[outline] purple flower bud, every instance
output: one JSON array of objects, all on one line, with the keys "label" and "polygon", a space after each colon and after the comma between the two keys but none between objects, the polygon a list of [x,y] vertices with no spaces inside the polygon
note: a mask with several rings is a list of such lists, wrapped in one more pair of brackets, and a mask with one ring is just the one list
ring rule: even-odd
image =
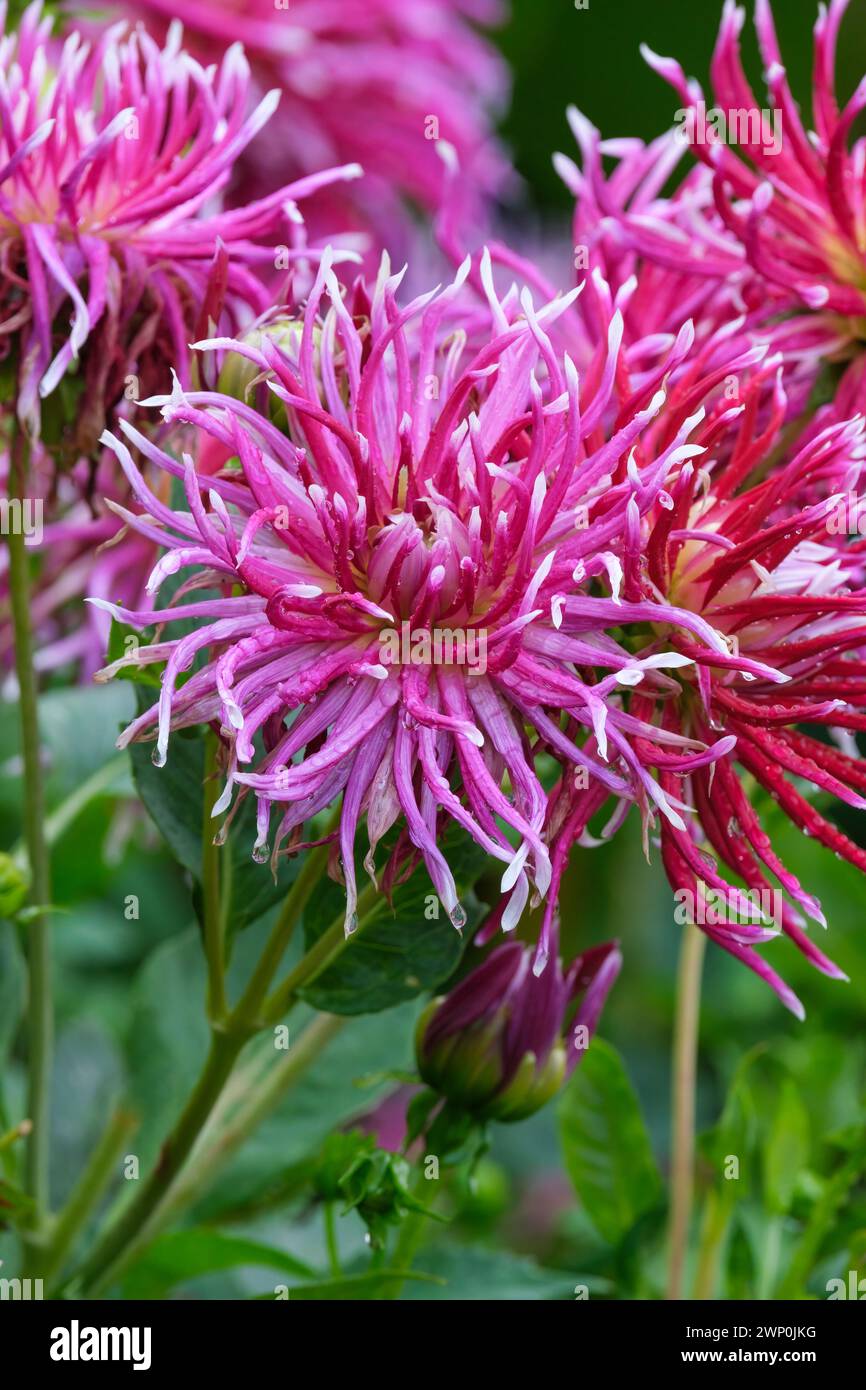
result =
[{"label": "purple flower bud", "polygon": [[[540,1109],[558,1090],[581,1057],[595,1028],[605,999],[621,967],[621,955],[615,942],[593,948],[576,959],[565,973],[555,952],[538,974],[532,969],[534,951],[515,940],[497,947],[481,965],[464,978],[448,996],[433,1000],[419,1021],[415,1044],[419,1071],[426,1083],[454,1104],[483,1118],[510,1122],[521,1120]],[[571,1008],[582,994],[576,1012]]]}]

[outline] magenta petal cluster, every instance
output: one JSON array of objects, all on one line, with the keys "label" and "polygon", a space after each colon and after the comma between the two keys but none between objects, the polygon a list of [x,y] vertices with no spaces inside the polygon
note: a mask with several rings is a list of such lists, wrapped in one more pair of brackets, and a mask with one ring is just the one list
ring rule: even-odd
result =
[{"label": "magenta petal cluster", "polygon": [[[784,357],[793,382],[804,373],[809,382],[823,362],[854,359],[835,396],[839,419],[863,409],[866,329],[866,239],[863,218],[865,138],[855,136],[858,118],[866,107],[866,81],[841,105],[835,87],[836,50],[848,0],[821,5],[815,26],[811,126],[791,93],[769,0],[755,0],[755,27],[766,83],[766,95],[752,90],[740,54],[745,8],[726,0],[711,69],[712,88],[708,96],[676,61],[643,49],[645,59],[671,86],[680,104],[673,131],[646,147],[637,140],[602,140],[582,116],[571,116],[584,155],[582,172],[560,158],[560,169],[583,203],[583,226],[589,238],[604,245],[607,270],[637,252],[646,265],[641,294],[663,319],[669,306],[684,304],[692,314],[698,302],[739,315]],[[670,195],[663,190],[686,151],[699,161]],[[619,166],[609,176],[603,169],[602,154],[615,156]]]},{"label": "magenta petal cluster", "polygon": [[[581,168],[559,155],[558,169],[575,196],[574,240],[614,286],[636,285],[625,323],[626,343],[652,331],[674,331],[684,310],[695,316],[698,350],[709,353],[724,332],[768,353],[754,372],[727,376],[731,421],[697,474],[687,466],[668,482],[673,507],[648,519],[640,573],[632,571],[632,586],[701,613],[733,646],[729,662],[696,660],[697,686],[683,672],[684,699],[655,704],[636,689],[630,708],[643,719],[706,740],[717,730],[735,741],[729,756],[691,774],[685,784],[642,739],[638,750],[670,794],[679,789],[692,814],[688,825],[661,824],[662,853],[669,879],[710,936],[766,979],[797,1015],[803,1006],[754,947],[782,929],[821,972],[839,979],[843,975],[806,934],[807,918],[826,924],[819,904],[776,853],[736,768],[775,801],[799,829],[866,872],[865,852],[807,795],[809,787],[862,810],[864,783],[855,736],[865,725],[864,704],[863,427],[866,249],[862,226],[864,139],[852,139],[852,125],[866,102],[863,84],[841,111],[834,95],[835,48],[848,0],[822,7],[815,28],[812,134],[806,131],[788,86],[768,0],[756,3],[755,22],[769,90],[764,108],[748,84],[739,52],[745,11],[728,0],[712,64],[710,100],[674,61],[644,54],[678,94],[677,128],[648,146],[637,140],[606,140],[575,110],[569,116],[582,155]],[[724,871],[746,884],[765,906],[745,921],[733,905],[739,894]],[[669,195],[666,189],[686,149],[699,160]],[[673,629],[670,641],[684,654],[693,648]],[[727,904],[721,913],[706,908],[707,893]]]},{"label": "magenta petal cluster", "polygon": [[[5,4],[0,11],[0,359],[18,352],[18,416],[32,436],[39,434],[41,403],[85,357],[87,408],[97,419],[122,396],[129,381],[168,385],[168,362],[187,379],[190,339],[227,311],[226,328],[233,332],[272,302],[256,269],[273,267],[283,241],[288,265],[298,238],[297,202],[329,182],[359,174],[357,167],[315,174],[236,210],[220,211],[214,202],[225,188],[238,157],[271,116],[279,100],[274,92],[249,111],[250,74],[240,47],[231,47],[218,67],[206,69],[181,49],[181,29],[173,25],[163,49],[141,28],[127,34],[125,23],[107,29],[91,47],[74,32],[61,46],[37,2],[27,9],[16,29],[5,32]],[[92,452],[96,439],[85,438],[81,447]]]},{"label": "magenta petal cluster", "polygon": [[[481,258],[485,298],[465,292],[466,263],[450,286],[399,306],[398,281],[384,266],[370,298],[359,281],[347,304],[325,254],[302,323],[257,335],[257,346],[217,341],[201,346],[246,357],[273,405],[178,388],[160,403],[166,422],[195,429],[220,447],[229,464],[217,476],[198,476],[190,457],[179,463],[126,422],[120,439],[108,437],[147,516],[128,521],[167,550],[151,578],[152,591],[184,569],[192,572],[173,600],[150,614],[111,610],[140,629],[158,621],[161,635],[136,659],[166,663],[159,703],[132,724],[121,741],[156,736],[156,761],[165,762],[171,728],[215,721],[230,750],[222,813],[236,792],[257,795],[259,811],[258,857],[293,847],[310,817],[342,797],[339,845],[351,928],[357,899],[353,841],[366,814],[371,874],[376,844],[399,819],[400,848],[422,856],[437,892],[455,924],[464,918],[451,871],[438,843],[442,823],[455,820],[503,867],[501,927],[514,928],[533,890],[540,899],[564,865],[551,863],[551,836],[564,825],[571,844],[610,795],[681,819],[630,743],[642,731],[678,747],[683,769],[725,752],[644,727],[622,708],[621,692],[646,681],[653,690],[671,687],[663,669],[693,660],[660,646],[639,659],[606,631],[622,623],[682,622],[701,652],[729,650],[701,615],[620,599],[623,559],[640,545],[641,519],[660,501],[670,469],[704,449],[686,442],[699,423],[694,386],[667,415],[661,382],[688,354],[690,330],[664,345],[648,344],[637,360],[658,359],[623,391],[622,314],[609,297],[609,326],[586,370],[589,385],[582,391],[575,366],[550,338],[578,292],[537,308],[527,291],[495,292],[489,259]],[[172,510],[147,486],[132,451],[183,481],[188,509]],[[171,639],[172,622],[195,620],[193,635]],[[553,925],[549,913],[538,954],[542,965]],[[637,468],[630,456],[645,435],[645,466]],[[197,657],[201,668],[180,682]]]},{"label": "magenta petal cluster", "polygon": [[332,232],[347,223],[374,228],[378,240],[392,250],[405,231],[407,200],[433,213],[440,205],[452,150],[460,170],[450,191],[467,220],[475,220],[486,202],[515,178],[492,132],[493,117],[503,108],[508,86],[506,66],[479,26],[494,25],[504,17],[498,0],[260,0],[124,0],[121,7],[157,29],[177,17],[183,22],[193,52],[211,62],[232,42],[243,42],[260,89],[277,88],[283,96],[279,117],[243,163],[238,187],[257,186],[274,177],[297,178],[328,165],[360,160],[368,177],[347,195],[340,189],[320,200],[313,224]]}]

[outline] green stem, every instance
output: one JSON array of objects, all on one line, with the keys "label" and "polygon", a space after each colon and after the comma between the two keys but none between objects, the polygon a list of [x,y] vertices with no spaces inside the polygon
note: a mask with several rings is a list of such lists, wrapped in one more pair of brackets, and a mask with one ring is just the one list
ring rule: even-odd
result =
[{"label": "green stem", "polygon": [[61,1271],[69,1253],[88,1220],[98,1205],[117,1170],[117,1164],[129,1137],[136,1127],[137,1119],[132,1112],[120,1108],[112,1118],[57,1220],[40,1271],[46,1283]]},{"label": "green stem", "polygon": [[692,1207],[694,1180],[694,1132],[701,980],[706,937],[696,926],[687,925],[684,932],[679,966],[672,1066],[672,1148],[670,1186],[669,1257],[667,1299],[681,1299]]},{"label": "green stem", "polygon": [[323,845],[310,852],[286,899],[285,903],[247,987],[229,1019],[229,1028],[246,1027],[256,1031],[260,1025],[259,1012],[288,946],[327,861],[328,845]]},{"label": "green stem", "polygon": [[358,909],[360,925],[350,938],[346,938],[342,916],[327,929],[294,969],[266,1001],[262,1014],[265,1024],[277,1023],[296,1002],[299,990],[314,980],[372,921],[383,909],[385,899],[371,883],[359,896]]},{"label": "green stem", "polygon": [[174,1217],[207,1189],[249,1135],[275,1107],[348,1020],[335,1016],[322,1014],[317,1016],[305,1030],[297,1043],[263,1080],[253,1087],[236,1113],[222,1131],[208,1140],[202,1132],[199,1136],[201,1141],[179,1181],[165,1188],[146,1220],[114,1258],[111,1271],[95,1286],[97,1291],[110,1282],[115,1282]]},{"label": "green stem", "polygon": [[336,1226],[336,1203],[328,1200],[324,1205],[324,1218],[326,1245],[328,1255],[330,1271],[334,1278],[339,1278],[342,1271],[340,1260]]},{"label": "green stem", "polygon": [[218,797],[216,774],[217,738],[209,729],[206,738],[205,769],[202,830],[202,890],[204,947],[208,972],[208,987],[207,998],[208,1016],[212,1022],[222,1021],[227,1013],[227,1001],[225,975],[225,953],[220,893],[220,849],[214,842],[213,807]]},{"label": "green stem", "polygon": [[215,1031],[212,1035],[210,1051],[203,1071],[172,1134],[163,1146],[158,1163],[138,1194],[98,1244],[82,1268],[80,1291],[82,1297],[95,1297],[114,1281],[116,1267],[130,1243],[146,1227],[153,1211],[163,1199],[183,1166],[202,1128],[220,1095],[246,1041],[246,1037]]},{"label": "green stem", "polygon": [[[423,1244],[430,1218],[426,1213],[411,1210],[401,1224],[392,1259],[389,1264],[390,1268],[401,1273],[405,1276],[409,1275],[415,1257]],[[405,1278],[388,1285],[388,1291],[382,1296],[388,1300],[399,1300],[405,1282]],[[413,1196],[420,1198],[422,1194],[426,1197],[429,1183],[423,1178],[423,1169],[413,1185]]]},{"label": "green stem", "polygon": [[[257,1016],[293,931],[316,884],[323,856],[317,851],[310,854],[292,888],[244,995],[223,1026],[213,1029],[210,1052],[202,1074],[173,1133],[165,1143],[159,1163],[140,1192],[98,1244],[81,1269],[80,1292],[89,1298],[98,1294],[114,1281],[119,1271],[129,1265],[128,1252],[140,1250],[152,1239],[161,1207],[210,1117],[246,1043],[269,1022]],[[320,972],[326,963],[347,945],[340,917],[287,978],[292,988],[280,1017],[294,1004],[297,989]],[[276,1072],[276,1087],[291,1079],[306,1055],[305,1042],[309,1034],[318,1039],[315,1024],[306,1030],[298,1046]],[[262,1105],[267,1106],[271,1087],[265,1086],[264,1097],[253,1096],[253,1111],[244,1122],[239,1143],[258,1121]],[[357,929],[360,933],[377,914],[381,900],[372,887],[359,898],[359,909],[370,891],[376,900],[373,909]],[[323,1032],[341,1025],[326,1015],[316,1020]],[[324,953],[321,948],[327,937],[330,946]]]},{"label": "green stem", "polygon": [[272,1111],[328,1044],[349,1021],[346,1017],[322,1013],[316,1015],[295,1043],[276,1064],[272,1064],[263,1077],[252,1087],[230,1122],[203,1158],[200,1177],[208,1177],[240,1147],[249,1135]]},{"label": "green stem", "polygon": [[[33,1127],[28,1143],[25,1166],[25,1187],[35,1204],[32,1238],[35,1246],[40,1241],[49,1205],[49,1113],[53,1036],[50,933],[47,910],[51,901],[50,865],[45,833],[45,804],[38,713],[38,696],[30,622],[31,604],[29,560],[22,526],[12,526],[8,537],[10,594],[15,644],[15,663],[19,689],[21,738],[24,782],[24,829],[31,880],[31,902],[41,911],[29,921],[27,931],[29,984],[28,1017],[28,1111]],[[28,446],[20,428],[13,437],[9,477],[9,499],[24,505],[28,467]]]}]

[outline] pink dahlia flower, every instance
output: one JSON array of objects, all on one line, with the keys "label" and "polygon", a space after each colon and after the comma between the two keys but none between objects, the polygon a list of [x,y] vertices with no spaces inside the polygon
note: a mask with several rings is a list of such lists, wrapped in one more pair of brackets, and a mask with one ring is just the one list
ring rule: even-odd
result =
[{"label": "pink dahlia flower", "polygon": [[[383,269],[371,299],[359,283],[346,302],[325,255],[302,321],[261,335],[257,346],[219,341],[201,346],[237,352],[252,366],[254,401],[178,388],[160,403],[165,417],[210,437],[228,465],[206,478],[163,452],[126,421],[113,447],[146,514],[128,521],[167,550],[149,582],[154,593],[169,574],[192,571],[177,597],[151,614],[110,609],[127,624],[161,627],[155,643],[137,659],[165,664],[160,702],[130,725],[120,743],[156,736],[156,763],[166,760],[171,729],[213,721],[227,747],[227,784],[216,810],[224,813],[236,791],[258,797],[258,858],[294,847],[308,819],[343,795],[338,842],[351,928],[356,906],[354,843],[359,822],[366,814],[371,875],[376,845],[396,821],[403,827],[385,882],[407,856],[421,855],[451,920],[464,921],[451,871],[436,840],[451,818],[503,865],[501,926],[514,927],[533,888],[540,899],[563,869],[550,850],[560,826],[574,839],[606,799],[643,797],[679,822],[679,814],[630,746],[638,733],[675,748],[682,768],[723,755],[730,739],[713,747],[643,724],[622,708],[621,692],[645,681],[656,692],[672,688],[663,668],[694,659],[662,648],[640,659],[604,631],[651,618],[683,624],[699,651],[728,654],[728,646],[699,614],[620,600],[622,564],[640,545],[641,519],[661,504],[669,472],[704,446],[684,442],[701,429],[694,380],[669,413],[661,382],[681,366],[691,342],[688,328],[661,353],[636,351],[633,376],[621,358],[622,316],[615,304],[582,389],[570,357],[555,350],[550,335],[578,291],[537,309],[528,293],[495,294],[488,261],[481,262],[487,300],[466,297],[464,264],[452,286],[398,306],[398,278]],[[131,450],[184,482],[189,510],[173,510],[149,490]],[[194,620],[193,635],[171,639],[173,622]],[[198,656],[204,663],[183,685],[177,680]],[[539,951],[539,969],[553,928],[549,917]],[[645,437],[642,468],[628,461]]]},{"label": "pink dahlia flower", "polygon": [[[865,136],[851,141],[852,128],[866,105],[866,82],[840,110],[834,88],[836,44],[848,0],[822,5],[816,25],[811,131],[806,128],[786,78],[769,0],[755,0],[755,24],[767,85],[767,97],[754,94],[742,66],[739,43],[746,10],[726,0],[711,69],[712,93],[708,98],[697,82],[688,80],[679,64],[644,49],[644,58],[673,88],[681,103],[675,129],[649,146],[630,140],[600,141],[588,122],[576,115],[573,122],[583,150],[582,172],[563,159],[559,167],[585,204],[582,224],[603,248],[605,269],[636,255],[648,266],[642,294],[661,314],[681,302],[691,314],[699,303],[743,315],[747,327],[767,337],[808,387],[823,362],[852,362],[836,397],[839,419],[863,409],[866,330],[866,235],[863,224]],[[662,191],[686,151],[699,160],[670,197]],[[620,163],[609,176],[603,172],[601,154],[614,156]]]},{"label": "pink dahlia flower", "polygon": [[238,158],[275,110],[279,94],[271,93],[248,115],[249,69],[239,47],[231,48],[218,67],[206,70],[180,48],[180,29],[174,25],[162,50],[141,28],[125,37],[125,24],[108,29],[91,48],[73,33],[61,47],[36,0],[15,29],[5,33],[5,3],[0,7],[0,360],[15,354],[18,377],[17,414],[32,436],[40,431],[41,400],[51,395],[80,360],[81,400],[76,437],[64,441],[73,460],[92,453],[108,412],[131,388],[168,386],[168,361],[188,379],[190,338],[220,321],[233,332],[271,303],[256,269],[274,265],[282,242],[287,265],[298,254],[296,202],[329,183],[358,174],[357,167],[314,174],[237,210],[220,212],[214,206]]},{"label": "pink dahlia flower", "polygon": [[475,26],[496,24],[502,16],[499,0],[303,0],[283,4],[269,0],[118,0],[124,9],[159,29],[179,17],[193,51],[205,61],[214,61],[235,40],[244,44],[260,89],[277,88],[284,94],[279,117],[242,165],[238,195],[278,177],[286,180],[302,177],[330,164],[359,160],[369,176],[348,195],[333,189],[317,200],[312,224],[329,232],[344,226],[373,227],[378,243],[393,249],[406,219],[405,199],[430,213],[440,206],[447,173],[441,154],[453,149],[460,170],[454,192],[462,214],[474,222],[485,201],[507,186],[512,173],[491,132],[491,117],[503,107],[508,85],[506,68],[491,44]]}]

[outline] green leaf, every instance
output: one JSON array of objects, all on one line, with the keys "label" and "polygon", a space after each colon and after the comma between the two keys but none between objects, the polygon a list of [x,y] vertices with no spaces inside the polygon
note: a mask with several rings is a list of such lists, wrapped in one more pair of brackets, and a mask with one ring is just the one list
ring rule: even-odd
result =
[{"label": "green leaf", "polygon": [[[92,776],[117,757],[116,742],[118,730],[134,716],[134,704],[129,686],[116,686],[49,690],[40,696],[39,707],[41,741],[45,751],[47,808],[51,811],[82,787]],[[0,723],[0,810],[8,816],[15,835],[19,834],[21,809],[20,732],[17,718],[8,717]]]},{"label": "green leaf", "polygon": [[727,1298],[738,1300],[750,1300],[755,1297],[756,1277],[756,1265],[751,1243],[743,1222],[736,1221],[728,1245],[726,1267]]},{"label": "green leaf", "polygon": [[[722,1233],[735,1201],[750,1191],[753,1185],[753,1154],[759,1126],[755,1096],[749,1084],[752,1069],[763,1060],[763,1047],[752,1049],[741,1059],[731,1080],[721,1115],[715,1126],[701,1135],[698,1141],[699,1152],[712,1171],[712,1184],[726,1214],[717,1213]],[[738,1163],[736,1180],[729,1173],[729,1163],[733,1157]]]},{"label": "green leaf", "polygon": [[662,1185],[637,1099],[618,1053],[608,1044],[596,1038],[565,1089],[557,1106],[560,1135],[567,1172],[594,1225],[609,1242],[617,1245],[643,1215],[662,1201]]},{"label": "green leaf", "polygon": [[[112,617],[106,659],[106,664],[111,664],[129,656],[133,651],[138,652],[145,644],[138,630]],[[156,664],[136,664],[122,667],[112,679],[127,681],[142,685],[158,691],[161,687],[160,666]]]},{"label": "green leaf", "polygon": [[141,1158],[143,1168],[152,1160],[158,1143],[176,1117],[197,1078],[207,1052],[208,1028],[203,1009],[205,985],[204,967],[197,931],[189,930],[158,947],[145,962],[135,980],[130,1006],[127,1048],[133,1105],[142,1117],[136,1151]]},{"label": "green leaf", "polygon": [[860,1143],[828,1179],[820,1196],[814,1206],[805,1227],[790,1256],[787,1272],[778,1291],[779,1298],[802,1298],[809,1277],[818,1260],[822,1249],[833,1233],[839,1213],[849,1204],[851,1191],[866,1173],[866,1138],[861,1135]]},{"label": "green leaf", "polygon": [[168,1291],[203,1275],[238,1267],[256,1267],[271,1268],[301,1279],[313,1278],[315,1274],[311,1267],[282,1250],[253,1240],[233,1236],[204,1228],[192,1228],[160,1236],[123,1280],[123,1294],[126,1299],[162,1300]]},{"label": "green leaf", "polygon": [[577,1287],[585,1286],[591,1294],[603,1291],[603,1282],[581,1274],[576,1275],[542,1268],[529,1259],[503,1251],[476,1247],[438,1244],[425,1250],[415,1261],[415,1272],[433,1276],[443,1282],[437,1286],[407,1285],[401,1297],[405,1300],[492,1301],[539,1301],[575,1299]]},{"label": "green leaf", "polygon": [[122,1057],[112,1036],[97,1017],[78,1016],[61,1029],[57,1039],[51,1097],[50,1132],[51,1138],[50,1165],[52,1198],[59,1204],[64,1202],[104,1131],[107,1118],[123,1091],[125,1082]]},{"label": "green leaf", "polygon": [[[436,988],[452,974],[461,960],[465,941],[439,905],[426,872],[420,867],[394,894],[393,912],[384,904],[381,916],[352,938],[336,960],[301,993],[318,1010],[345,1015],[379,1012]],[[477,922],[481,910],[470,890],[484,864],[483,854],[465,834],[452,830],[441,846],[452,870],[467,918],[467,930]],[[305,914],[305,936],[309,948],[344,911],[345,897],[343,888],[326,880]]]},{"label": "green leaf", "polygon": [[[440,1282],[429,1275],[409,1271],[381,1269],[362,1274],[345,1276],[291,1287],[287,1290],[289,1302],[325,1300],[329,1301],[370,1300],[381,1299],[395,1284],[400,1285],[406,1282],[423,1285],[427,1288]],[[438,1297],[433,1293],[427,1293],[427,1297]]]},{"label": "green leaf", "polygon": [[204,762],[204,742],[200,737],[176,736],[172,738],[166,765],[161,768],[154,767],[151,756],[153,744],[134,744],[130,750],[135,784],[144,806],[179,863],[196,877],[201,872]]},{"label": "green leaf", "polygon": [[807,1165],[809,1156],[809,1115],[793,1079],[787,1078],[783,1083],[764,1150],[764,1196],[767,1210],[776,1215],[785,1215],[790,1210],[800,1174]]}]

